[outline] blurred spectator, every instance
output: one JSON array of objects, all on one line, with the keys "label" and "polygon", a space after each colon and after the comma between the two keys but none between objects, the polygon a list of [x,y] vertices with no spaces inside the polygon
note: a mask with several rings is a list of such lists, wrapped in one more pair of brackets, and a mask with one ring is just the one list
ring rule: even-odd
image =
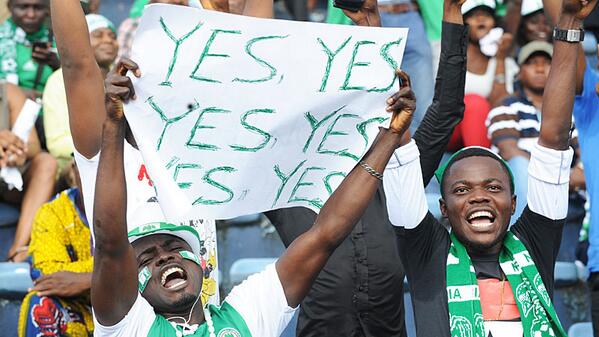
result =
[{"label": "blurred spectator", "polygon": [[85,215],[82,198],[79,187],[80,183],[77,169],[72,159],[71,163],[75,177],[76,186],[60,193],[54,200],[43,205],[37,212],[32,229],[32,236],[29,251],[31,255],[31,271],[34,286],[23,300],[19,321],[19,337],[55,336],[86,337],[92,335],[93,324],[89,294],[93,264],[91,234]]},{"label": "blurred spectator", "polygon": [[[43,97],[44,115],[43,115],[46,143],[48,150],[58,161],[61,176],[70,169],[70,164],[74,147],[69,125],[68,110],[64,83],[62,69],[59,69],[49,77],[43,93]],[[102,16],[97,14],[88,14],[86,17],[88,27],[90,34],[90,40],[96,61],[105,76],[114,62],[116,58],[118,50],[115,27],[109,20]]]},{"label": "blurred spectator", "polygon": [[487,117],[488,136],[493,146],[498,152],[510,165],[514,173],[517,199],[517,208],[515,216],[519,216],[527,203],[528,164],[531,152],[538,140],[540,128],[540,119],[543,93],[551,65],[553,46],[547,42],[535,41],[529,43],[522,48],[518,56],[518,62],[520,69],[518,76],[518,83],[515,94],[504,99],[502,105],[491,110]]},{"label": "blurred spectator", "polygon": [[32,224],[35,214],[40,206],[49,200],[54,192],[55,180],[57,169],[56,161],[50,154],[41,151],[38,137],[33,129],[26,144],[17,137],[10,129],[27,101],[25,95],[18,87],[7,83],[7,95],[9,99],[10,124],[0,128],[1,166],[15,167],[19,169],[23,177],[24,185],[24,191],[10,190],[4,181],[0,181],[0,199],[5,202],[11,203],[16,205],[21,204],[20,215],[14,241],[8,252],[8,261],[21,262],[27,258],[27,248],[30,238]]},{"label": "blurred spectator", "polygon": [[543,9],[543,5],[541,0],[522,0],[521,17],[517,32],[517,42],[519,47],[523,46],[527,43],[533,41],[544,41],[551,42],[551,35],[552,31],[548,16],[546,16]]},{"label": "blurred spectator", "polygon": [[513,79],[518,71],[518,67],[513,59],[508,57],[513,39],[511,34],[498,31],[492,31],[496,23],[495,18],[495,0],[467,0],[462,8],[466,24],[470,25],[465,95],[465,104],[466,108],[463,120],[453,133],[448,150],[453,152],[468,146],[478,146],[489,147],[490,143],[488,139],[485,123],[489,109],[513,92]]},{"label": "blurred spectator", "polygon": [[47,79],[53,71],[59,68],[60,62],[53,46],[53,37],[46,23],[49,12],[47,0],[8,0],[8,6],[11,16],[5,23],[0,26],[0,79],[5,79],[9,82],[20,86],[26,90],[27,97],[35,98],[40,96]]}]

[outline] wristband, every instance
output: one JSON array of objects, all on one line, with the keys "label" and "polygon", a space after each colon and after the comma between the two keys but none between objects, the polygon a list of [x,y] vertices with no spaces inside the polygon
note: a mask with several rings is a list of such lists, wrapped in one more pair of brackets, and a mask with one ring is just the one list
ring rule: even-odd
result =
[{"label": "wristband", "polygon": [[494,82],[498,83],[499,84],[505,84],[506,82],[506,78],[504,74],[496,74],[494,77]]}]

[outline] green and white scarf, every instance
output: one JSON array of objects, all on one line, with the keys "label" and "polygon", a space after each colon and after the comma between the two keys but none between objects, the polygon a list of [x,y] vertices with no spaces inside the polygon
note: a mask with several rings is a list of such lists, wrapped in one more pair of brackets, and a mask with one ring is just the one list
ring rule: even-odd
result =
[{"label": "green and white scarf", "polygon": [[[43,27],[37,33],[28,34],[21,28],[17,26],[10,17],[5,23],[0,25],[0,79],[4,79],[12,83],[26,87],[33,87],[34,78],[37,71],[37,63],[19,69],[19,63],[31,62],[31,52],[32,42],[48,42],[50,39],[50,33],[47,27]],[[47,78],[53,71],[47,66],[43,78]],[[45,79],[41,82],[45,83]]]},{"label": "green and white scarf", "polygon": [[[500,265],[514,291],[514,295],[519,309],[524,333],[524,337],[568,337],[558,319],[541,277],[525,246],[513,233],[508,232],[503,243],[503,248],[499,257]],[[478,285],[474,268],[464,245],[451,233],[452,242],[447,260],[447,290],[451,337],[485,337],[484,321],[480,301]]]}]

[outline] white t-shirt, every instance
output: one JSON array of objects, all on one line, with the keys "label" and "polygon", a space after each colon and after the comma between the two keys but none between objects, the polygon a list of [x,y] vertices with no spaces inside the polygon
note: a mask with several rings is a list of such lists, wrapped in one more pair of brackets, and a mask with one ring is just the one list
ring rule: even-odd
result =
[{"label": "white t-shirt", "polygon": [[[489,96],[492,91],[496,67],[496,58],[493,57],[489,60],[485,74],[475,74],[469,71],[466,72],[465,87],[465,94],[476,94],[486,98]],[[505,63],[505,80],[506,89],[509,94],[513,94],[513,86],[514,80],[519,70],[519,68],[515,61],[511,58],[506,58]]]},{"label": "white t-shirt", "polygon": [[[221,307],[210,306],[210,310],[215,329],[215,336],[264,337],[279,337],[292,318],[297,309],[289,308],[275,265],[271,264],[262,272],[253,275],[232,290]],[[139,293],[137,300],[123,319],[115,325],[109,327],[103,326],[95,321],[94,337],[151,337],[159,335],[163,337],[176,337],[175,329],[166,324],[164,317],[157,315],[152,307]],[[208,336],[204,322],[193,336]],[[222,316],[234,316],[233,325],[229,319],[229,326],[225,328],[222,322]],[[222,311],[228,311],[227,315],[218,315]],[[251,336],[247,336],[246,329]]]},{"label": "white t-shirt", "polygon": [[[130,219],[132,215],[139,206],[155,196],[155,191],[145,166],[140,152],[125,141],[124,150],[124,166],[127,189],[127,223],[134,223],[134,219]],[[214,221],[200,220],[191,220],[185,225],[191,225],[195,227],[204,243],[205,253],[200,258],[203,264],[212,266],[209,278],[204,281],[204,303],[215,304],[219,303],[217,264],[216,226]],[[88,221],[93,227],[93,213],[96,179],[100,154],[98,154],[89,160],[75,150],[74,155],[80,175],[85,209]]]}]

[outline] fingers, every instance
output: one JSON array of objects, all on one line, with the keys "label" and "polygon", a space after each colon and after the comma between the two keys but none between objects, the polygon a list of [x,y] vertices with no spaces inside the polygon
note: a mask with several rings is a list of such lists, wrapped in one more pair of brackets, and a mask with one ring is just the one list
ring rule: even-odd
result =
[{"label": "fingers", "polygon": [[135,76],[139,78],[141,76],[141,72],[138,65],[133,61],[127,58],[122,58],[117,65],[116,70],[116,72],[122,76],[126,75],[128,71],[131,71],[134,75]]},{"label": "fingers", "polygon": [[400,84],[400,89],[404,86],[411,87],[411,83],[410,76],[405,72],[400,69],[396,69],[396,76],[398,77]]},{"label": "fingers", "polygon": [[[135,89],[134,88],[131,79],[127,76],[117,75],[113,75],[106,79],[107,85],[106,92],[108,95],[117,96],[121,98],[125,102],[131,99],[136,99]],[[118,91],[119,95],[116,95]]]}]

